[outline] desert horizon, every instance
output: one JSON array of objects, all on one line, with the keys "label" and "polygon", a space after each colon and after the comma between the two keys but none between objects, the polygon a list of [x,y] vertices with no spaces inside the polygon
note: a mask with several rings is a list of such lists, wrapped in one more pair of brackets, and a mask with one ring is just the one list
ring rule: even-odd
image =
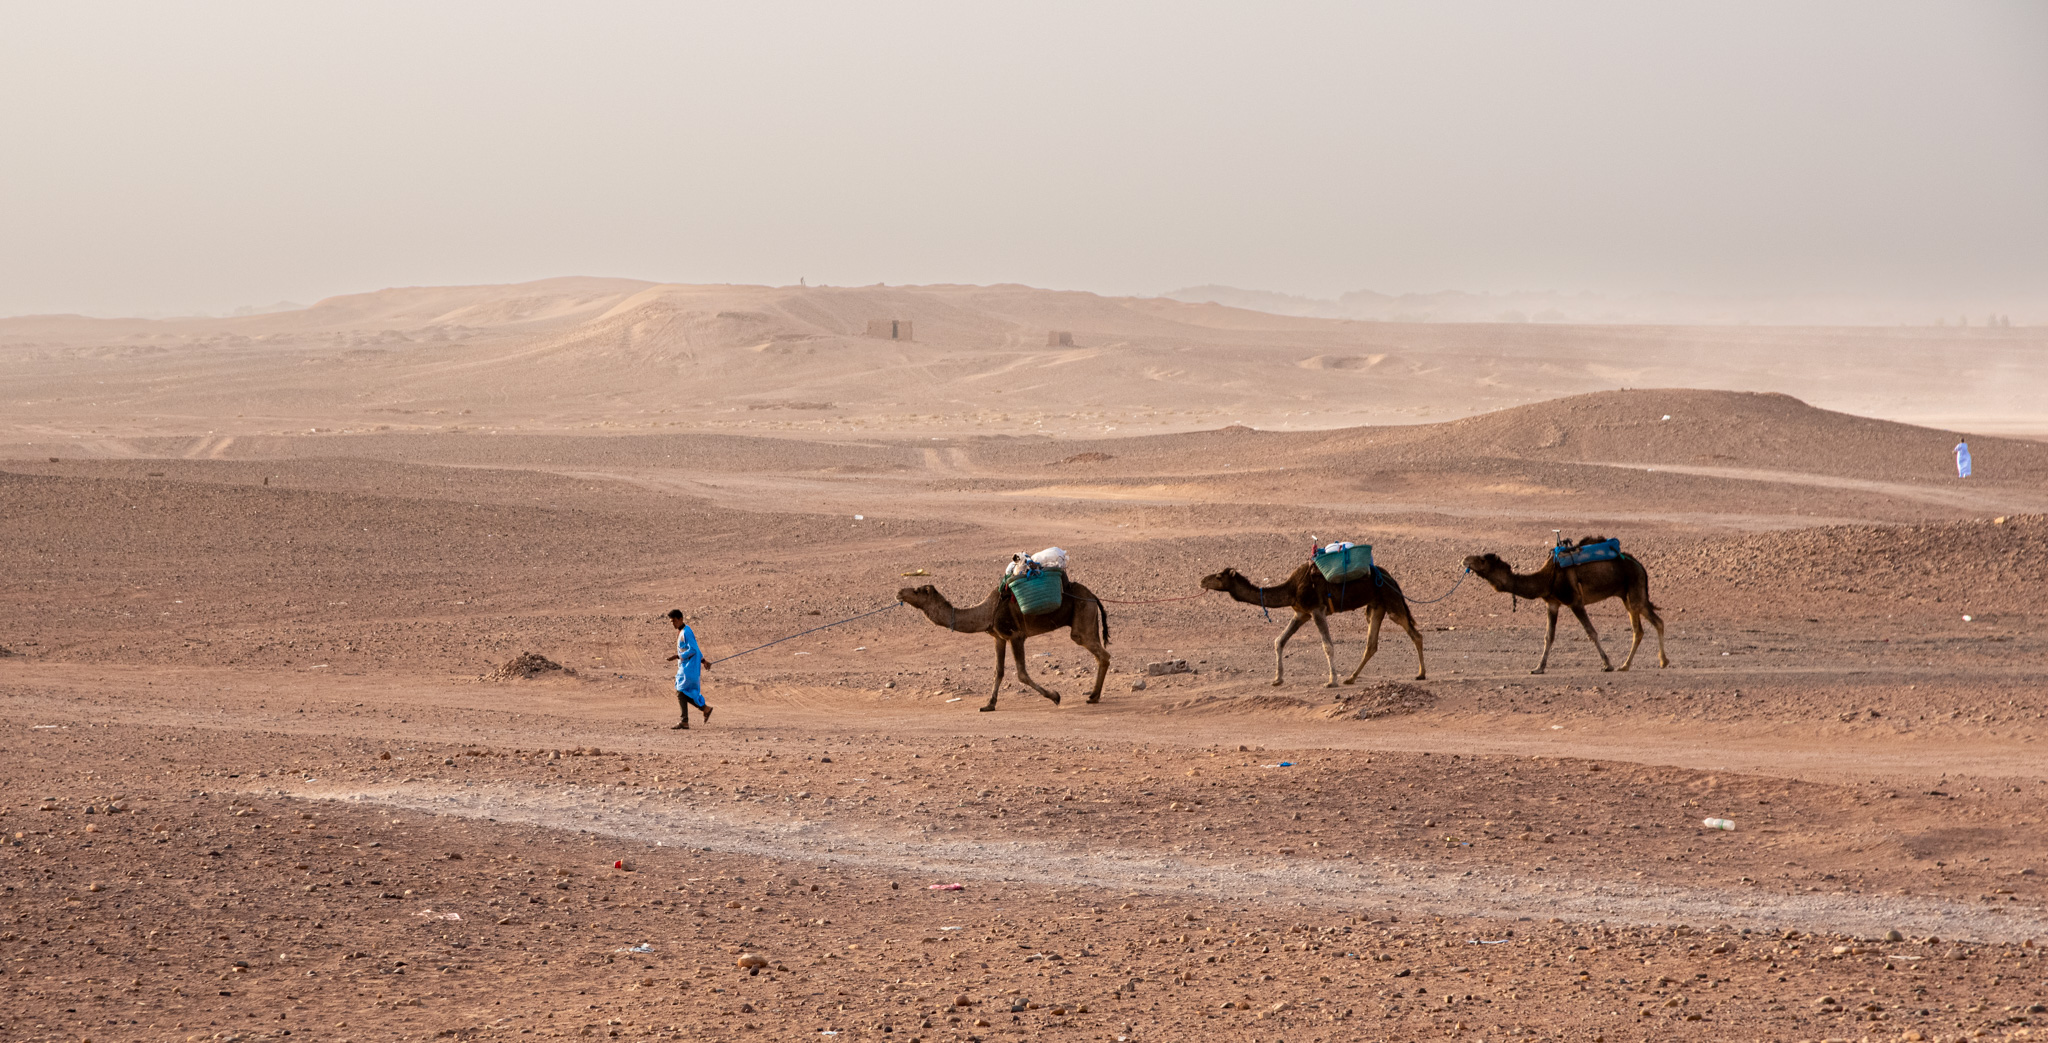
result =
[{"label": "desert horizon", "polygon": [[[303,433],[302,423],[329,431],[675,429],[906,434],[966,423],[987,432],[1057,434],[1190,430],[1234,423],[1287,430],[1439,420],[1600,389],[1668,386],[1787,393],[1827,408],[1971,433],[2048,436],[2033,389],[2048,383],[2048,328],[1594,326],[1498,323],[1400,323],[1276,315],[1213,304],[1005,286],[843,287],[690,286],[577,277],[506,286],[412,287],[333,297],[301,309],[235,317],[156,320],[47,316],[0,319],[0,346],[16,375],[0,423],[37,418],[40,430],[73,409],[89,419],[62,436],[89,446],[108,435]],[[455,402],[480,379],[499,383],[495,406]],[[906,339],[870,335],[869,323],[905,322]],[[57,390],[86,380],[94,390],[86,404]],[[231,384],[208,383],[209,375],[233,370]]]}]

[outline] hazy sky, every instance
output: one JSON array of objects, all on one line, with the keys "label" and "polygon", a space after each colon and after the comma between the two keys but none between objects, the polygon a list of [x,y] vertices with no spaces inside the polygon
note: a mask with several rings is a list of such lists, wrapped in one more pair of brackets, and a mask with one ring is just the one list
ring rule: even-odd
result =
[{"label": "hazy sky", "polygon": [[0,314],[206,312],[399,285],[505,282],[573,273],[694,282],[1006,282],[1143,294],[1208,282],[1309,294],[1443,289],[2041,298],[2048,287],[2048,4],[1944,2],[1238,4],[570,3],[34,3],[0,0]]}]

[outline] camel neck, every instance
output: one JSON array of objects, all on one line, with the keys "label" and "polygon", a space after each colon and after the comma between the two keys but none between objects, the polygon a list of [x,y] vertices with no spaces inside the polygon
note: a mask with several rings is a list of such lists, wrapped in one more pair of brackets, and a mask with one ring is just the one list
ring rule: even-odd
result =
[{"label": "camel neck", "polygon": [[942,598],[934,604],[918,606],[932,622],[951,631],[966,633],[977,633],[986,631],[993,607],[993,601],[977,606],[961,608]]},{"label": "camel neck", "polygon": [[1513,595],[1530,600],[1542,600],[1550,591],[1553,580],[1549,570],[1528,574],[1516,573],[1511,568],[1508,573],[1508,583],[1505,590]]},{"label": "camel neck", "polygon": [[1239,575],[1230,592],[1235,600],[1264,607],[1279,606],[1292,606],[1295,602],[1291,588],[1285,584],[1262,588]]}]

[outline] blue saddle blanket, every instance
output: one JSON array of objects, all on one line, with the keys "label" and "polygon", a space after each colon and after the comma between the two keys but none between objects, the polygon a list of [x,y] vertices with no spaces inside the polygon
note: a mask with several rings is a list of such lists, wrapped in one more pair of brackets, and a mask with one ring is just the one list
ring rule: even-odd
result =
[{"label": "blue saddle blanket", "polygon": [[1610,539],[1605,541],[1576,547],[1559,546],[1552,549],[1553,560],[1561,568],[1568,568],[1593,562],[1618,560],[1621,556],[1619,539]]}]

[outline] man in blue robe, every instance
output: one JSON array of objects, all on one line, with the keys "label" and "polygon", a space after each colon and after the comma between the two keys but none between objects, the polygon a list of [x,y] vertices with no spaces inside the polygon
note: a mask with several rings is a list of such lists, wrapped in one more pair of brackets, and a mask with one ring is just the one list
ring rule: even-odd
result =
[{"label": "man in blue robe", "polygon": [[687,625],[680,610],[671,610],[667,617],[678,633],[677,651],[665,658],[678,663],[675,685],[681,718],[674,729],[687,731],[689,706],[697,706],[707,724],[712,711],[701,694],[700,673],[703,664],[701,654],[693,632]]}]

